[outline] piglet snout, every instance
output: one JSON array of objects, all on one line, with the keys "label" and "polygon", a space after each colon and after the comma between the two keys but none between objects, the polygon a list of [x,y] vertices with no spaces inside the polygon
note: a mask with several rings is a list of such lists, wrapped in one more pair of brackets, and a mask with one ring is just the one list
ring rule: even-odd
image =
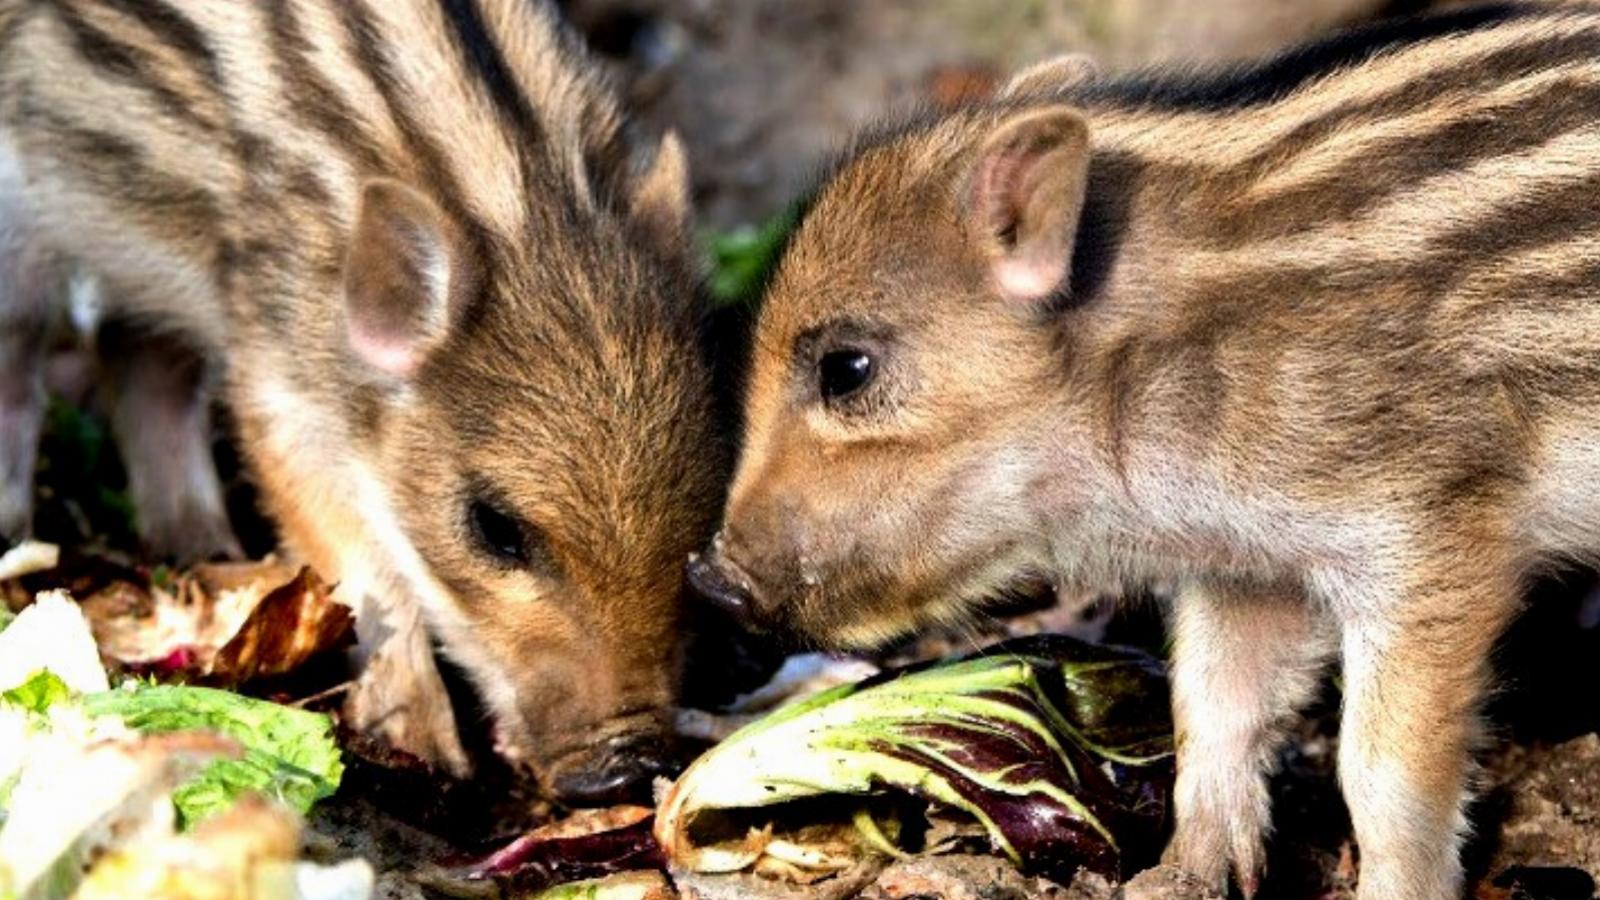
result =
[{"label": "piglet snout", "polygon": [[607,806],[622,803],[648,803],[651,799],[652,786],[656,778],[675,774],[682,765],[659,736],[638,735],[613,739],[600,748],[585,763],[554,776],[551,786],[554,793],[562,802],[579,807]]},{"label": "piglet snout", "polygon": [[686,567],[686,576],[692,589],[715,607],[742,624],[753,624],[755,617],[755,599],[747,578],[742,573],[713,553],[705,555],[691,554]]}]

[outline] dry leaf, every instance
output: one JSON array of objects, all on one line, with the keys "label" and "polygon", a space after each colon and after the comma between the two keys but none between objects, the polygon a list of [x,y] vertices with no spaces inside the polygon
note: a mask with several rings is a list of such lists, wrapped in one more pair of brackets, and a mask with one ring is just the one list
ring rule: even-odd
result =
[{"label": "dry leaf", "polygon": [[331,597],[330,587],[308,568],[292,569],[271,559],[258,563],[205,564],[168,579],[152,578],[147,586],[128,580],[113,580],[81,600],[103,657],[122,669],[167,680],[195,681],[220,686],[232,686],[293,671],[320,653],[348,646],[354,639],[354,618],[349,608]]}]

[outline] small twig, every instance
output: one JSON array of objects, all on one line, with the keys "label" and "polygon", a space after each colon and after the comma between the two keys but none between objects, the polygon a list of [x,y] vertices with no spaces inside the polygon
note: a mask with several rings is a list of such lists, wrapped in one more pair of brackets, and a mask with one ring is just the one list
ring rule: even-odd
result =
[{"label": "small twig", "polygon": [[324,690],[292,702],[286,705],[296,708],[303,708],[309,705],[339,694],[347,693],[354,684],[354,680],[347,680]]}]

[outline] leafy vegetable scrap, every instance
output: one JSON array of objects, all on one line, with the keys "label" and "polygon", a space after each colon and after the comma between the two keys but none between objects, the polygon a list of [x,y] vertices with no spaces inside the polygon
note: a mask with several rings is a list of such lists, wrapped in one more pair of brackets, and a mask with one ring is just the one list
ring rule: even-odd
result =
[{"label": "leafy vegetable scrap", "polygon": [[83,597],[82,602],[103,655],[126,671],[171,680],[198,682],[216,686],[234,686],[291,672],[319,654],[346,647],[354,641],[354,617],[349,608],[333,598],[330,587],[308,568],[291,568],[270,560],[264,562],[207,564],[179,574],[155,573],[146,585],[131,579],[118,579]]},{"label": "leafy vegetable scrap", "polygon": [[[669,790],[658,811],[655,833],[675,868],[704,873],[750,870],[776,848],[790,864],[808,860],[782,832],[782,805],[829,794],[866,798],[897,791],[968,813],[982,825],[994,849],[1025,870],[1066,878],[1080,866],[1115,874],[1136,844],[1152,842],[1165,816],[1165,782],[1170,776],[1166,680],[1158,661],[1135,651],[1093,645],[1056,635],[1015,640],[953,664],[889,672],[859,684],[835,688],[747,726],[697,760]],[[903,852],[872,815],[855,816],[863,847],[891,854]],[[775,824],[729,836],[725,821],[753,809],[771,810]],[[813,855],[824,868],[838,865],[824,855]]]},{"label": "leafy vegetable scrap", "polygon": [[562,889],[552,896],[627,896],[636,889],[646,896],[662,887],[650,879],[624,878],[621,883],[598,883],[616,876],[637,875],[637,870],[659,870],[663,865],[660,851],[651,836],[651,810],[643,807],[620,806],[602,810],[581,810],[566,820],[537,828],[479,861],[434,872],[428,880],[429,886],[449,896],[468,897],[497,896],[532,896],[536,891]]},{"label": "leafy vegetable scrap", "polygon": [[303,814],[317,801],[334,794],[344,770],[329,717],[215,689],[181,686],[140,685],[131,690],[117,690],[83,697],[83,707],[90,716],[116,715],[130,727],[145,734],[206,730],[236,741],[244,752],[239,758],[218,760],[173,792],[181,826],[186,828],[228,809],[241,795],[254,792],[274,799]]},{"label": "leafy vegetable scrap", "polygon": [[158,896],[187,900],[240,900],[271,897],[288,900],[354,900],[371,895],[372,869],[360,860],[329,868],[298,862],[300,814],[336,789],[343,769],[327,717],[207,688],[127,682],[111,690],[82,611],[63,592],[45,593],[8,623],[0,623],[0,828],[0,900]]}]

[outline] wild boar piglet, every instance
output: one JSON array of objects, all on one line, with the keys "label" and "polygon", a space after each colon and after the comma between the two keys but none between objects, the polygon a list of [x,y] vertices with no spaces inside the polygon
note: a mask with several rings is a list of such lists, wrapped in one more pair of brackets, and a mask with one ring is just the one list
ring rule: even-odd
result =
[{"label": "wild boar piglet", "polygon": [[480,689],[504,752],[575,802],[645,791],[659,770],[678,676],[683,557],[710,533],[724,480],[689,261],[687,175],[680,142],[636,135],[598,70],[549,4],[527,0],[288,0],[266,4],[194,0],[0,0],[0,532],[12,540],[29,529],[29,484],[40,423],[43,334],[62,313],[63,280],[95,286],[116,434],[129,467],[140,532],[156,553],[189,558],[236,550],[208,450],[207,404],[214,384],[239,425],[241,448],[289,552],[314,566],[356,607],[368,665],[350,706],[356,724],[462,772],[468,765],[433,657],[429,631]]},{"label": "wild boar piglet", "polygon": [[813,197],[783,255],[755,329],[743,444],[721,532],[690,572],[700,589],[747,618],[834,646],[865,646],[917,628],[971,619],[987,599],[1025,577],[1116,589],[1171,583],[1178,766],[1172,859],[1220,886],[1231,871],[1248,894],[1258,884],[1269,817],[1267,782],[1287,725],[1337,657],[1345,679],[1339,770],[1361,852],[1361,900],[1437,900],[1461,895],[1463,811],[1489,652],[1531,572],[1555,559],[1595,559],[1600,539],[1600,204],[1600,15],[1581,7],[1491,7],[1356,31],[1241,70],[1098,77],[1077,58],[1029,70],[995,99],[866,133]]}]

